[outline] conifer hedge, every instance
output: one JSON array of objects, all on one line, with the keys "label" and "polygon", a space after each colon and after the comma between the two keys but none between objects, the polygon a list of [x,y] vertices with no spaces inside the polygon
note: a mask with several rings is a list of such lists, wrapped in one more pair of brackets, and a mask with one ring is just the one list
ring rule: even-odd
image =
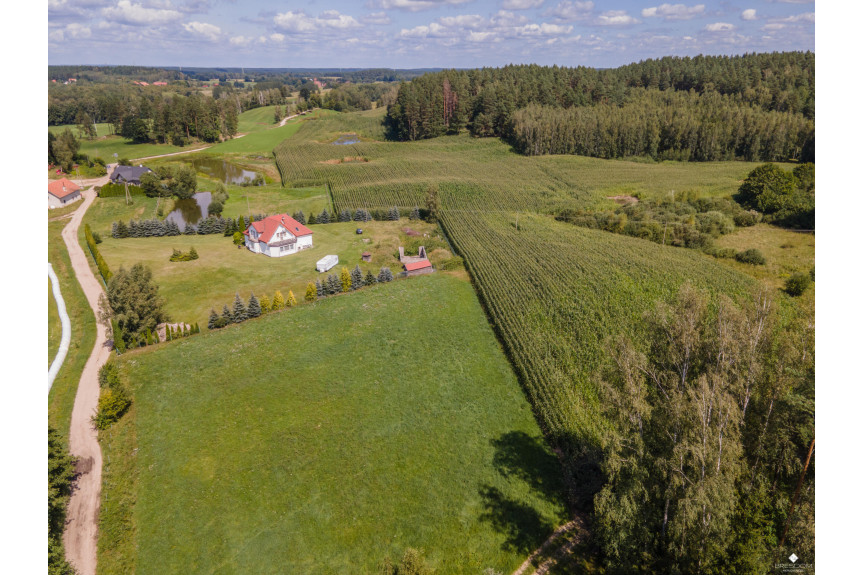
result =
[{"label": "conifer hedge", "polygon": [[98,250],[96,242],[89,224],[85,224],[85,238],[88,246],[105,284],[110,280],[113,275],[105,261]]}]

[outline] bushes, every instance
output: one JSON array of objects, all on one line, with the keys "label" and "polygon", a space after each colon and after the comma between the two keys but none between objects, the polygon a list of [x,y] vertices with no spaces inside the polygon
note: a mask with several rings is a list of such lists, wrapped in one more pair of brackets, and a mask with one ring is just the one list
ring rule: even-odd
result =
[{"label": "bushes", "polygon": [[90,224],[85,224],[84,230],[85,232],[85,239],[99,271],[106,285],[113,275],[104,259],[99,252],[96,240],[89,225]]},{"label": "bushes", "polygon": [[199,255],[193,246],[188,253],[182,252],[178,250],[174,249],[172,254],[169,259],[169,261],[174,262],[187,261],[191,261],[199,259]]},{"label": "bushes", "polygon": [[92,422],[97,429],[104,430],[121,417],[129,408],[131,401],[122,383],[117,365],[113,361],[109,361],[100,368],[99,375],[99,380],[101,391],[98,403],[97,412],[92,418]]},{"label": "bushes", "polygon": [[766,264],[766,260],[762,253],[757,249],[752,248],[736,254],[735,258],[738,262],[756,265],[762,265]]},{"label": "bushes", "polygon": [[[102,186],[97,192],[98,197],[104,198],[111,197],[126,197],[126,189],[125,185],[109,183]],[[144,191],[139,186],[129,185],[128,189],[130,196],[144,196]]]},{"label": "bushes", "polygon": [[785,291],[792,296],[800,296],[807,290],[812,282],[810,275],[811,274],[800,272],[794,274],[786,280]]}]

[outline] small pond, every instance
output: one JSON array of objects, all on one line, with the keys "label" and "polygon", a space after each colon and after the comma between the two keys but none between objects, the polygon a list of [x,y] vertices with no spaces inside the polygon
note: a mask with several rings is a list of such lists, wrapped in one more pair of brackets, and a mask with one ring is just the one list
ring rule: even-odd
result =
[{"label": "small pond", "polygon": [[226,184],[232,184],[239,185],[246,181],[250,182],[256,178],[259,174],[255,171],[247,170],[241,167],[218,158],[198,158],[187,161],[197,170]]},{"label": "small pond", "polygon": [[207,216],[208,207],[212,200],[212,194],[208,192],[195,193],[191,199],[174,200],[174,209],[164,220],[176,222],[181,231],[185,231],[186,223],[196,224],[198,220]]},{"label": "small pond", "polygon": [[348,145],[355,144],[360,142],[360,137],[356,134],[344,134],[332,143],[335,145]]}]

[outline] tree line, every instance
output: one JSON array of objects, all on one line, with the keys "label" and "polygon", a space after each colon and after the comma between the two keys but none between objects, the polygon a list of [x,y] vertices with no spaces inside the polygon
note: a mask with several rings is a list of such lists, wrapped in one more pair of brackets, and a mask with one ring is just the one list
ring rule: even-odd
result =
[{"label": "tree line", "polygon": [[606,483],[595,498],[595,535],[613,572],[700,573],[764,573],[793,552],[807,563],[814,563],[814,464],[810,464],[814,438],[814,307],[780,305],[762,288],[739,305],[722,295],[716,301],[686,283],[670,302],[659,302],[646,319],[645,336],[640,342],[621,337],[607,343],[611,359],[602,379],[600,398],[609,425],[604,432],[601,468]]},{"label": "tree line", "polygon": [[[524,153],[555,153],[559,148],[602,157],[618,157],[629,154],[660,156],[663,151],[688,159],[708,159],[732,156],[765,159],[814,158],[814,55],[810,51],[725,57],[669,58],[650,60],[611,70],[598,70],[584,67],[568,68],[531,65],[471,70],[449,70],[428,74],[401,85],[394,102],[388,107],[387,124],[391,137],[401,140],[415,140],[457,133],[466,128],[472,135],[511,138]],[[735,137],[724,134],[723,121],[730,121]],[[600,142],[575,145],[589,135]],[[669,133],[667,142],[656,136],[664,127]],[[614,134],[622,130],[631,134],[621,139]],[[558,127],[556,121],[567,121],[567,128]],[[715,104],[721,108],[714,113],[708,109]],[[557,112],[553,120],[543,117]],[[582,119],[593,128],[580,125]],[[558,142],[554,147],[543,142]],[[567,130],[579,131],[569,136]]]}]

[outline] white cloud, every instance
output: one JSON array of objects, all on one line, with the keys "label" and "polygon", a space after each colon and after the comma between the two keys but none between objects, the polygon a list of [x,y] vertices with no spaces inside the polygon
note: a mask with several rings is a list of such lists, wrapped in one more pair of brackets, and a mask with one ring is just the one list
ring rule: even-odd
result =
[{"label": "white cloud", "polygon": [[240,36],[230,37],[229,42],[230,44],[235,46],[244,47],[250,45],[255,39],[251,37]]},{"label": "white cloud", "polygon": [[552,9],[548,10],[545,14],[547,16],[553,16],[559,20],[570,21],[582,20],[591,17],[594,7],[593,1],[576,1],[564,0]]},{"label": "white cloud", "polygon": [[794,23],[804,22],[811,23],[815,23],[815,13],[813,12],[790,16],[785,18],[778,19],[779,22]]},{"label": "white cloud", "polygon": [[317,17],[308,16],[303,12],[297,12],[289,11],[285,13],[279,13],[273,19],[274,24],[278,29],[294,33],[311,33],[319,30],[328,28],[333,29],[346,29],[360,26],[358,21],[351,16],[342,14],[335,10],[326,10]]},{"label": "white cloud", "polygon": [[705,5],[701,4],[689,7],[683,4],[671,4],[665,3],[657,7],[646,8],[642,10],[641,15],[646,18],[653,17],[660,17],[665,20],[688,20],[704,14],[705,10]]},{"label": "white cloud", "polygon": [[204,37],[211,41],[215,41],[218,40],[222,32],[220,27],[207,23],[193,21],[183,25],[186,31]]},{"label": "white cloud", "polygon": [[101,13],[107,20],[123,24],[138,26],[145,25],[155,25],[166,24],[177,21],[182,16],[179,11],[168,9],[157,9],[147,8],[140,4],[132,4],[130,0],[120,0],[116,6],[104,8]]},{"label": "white cloud", "polygon": [[72,39],[83,39],[91,37],[91,31],[89,27],[82,25],[78,23],[72,23],[66,26],[65,34]]},{"label": "white cloud", "polygon": [[270,39],[271,41],[276,43],[280,43],[284,41],[285,37],[283,34],[278,33],[274,33],[270,35]]},{"label": "white cloud", "polygon": [[49,40],[57,42],[64,42],[64,34],[63,30],[57,29],[49,32]]},{"label": "white cloud", "polygon": [[533,8],[537,8],[543,4],[544,0],[504,0],[502,7],[507,10],[524,10]]},{"label": "white cloud", "polygon": [[414,12],[431,9],[437,7],[447,5],[457,5],[466,3],[472,0],[371,0],[367,5],[371,7],[385,9],[383,10],[392,9],[404,10]]},{"label": "white cloud", "polygon": [[573,27],[561,25],[542,23],[538,25],[534,23],[523,26],[518,29],[519,35],[526,36],[552,36],[568,34],[572,31]]},{"label": "white cloud", "polygon": [[391,20],[386,13],[386,12],[383,11],[371,13],[365,16],[361,17],[361,21],[366,24],[387,25],[391,23]]},{"label": "white cloud", "polygon": [[735,26],[733,24],[720,22],[708,24],[705,28],[705,30],[711,32],[724,32],[734,30]]},{"label": "white cloud", "polygon": [[741,19],[745,21],[752,21],[757,19],[756,13],[756,9],[745,9],[741,14]]},{"label": "white cloud", "polygon": [[593,22],[597,25],[604,26],[625,26],[638,23],[640,21],[628,15],[626,11],[622,10],[611,10],[603,13]]},{"label": "white cloud", "polygon": [[438,22],[444,26],[451,27],[476,28],[482,24],[483,24],[484,20],[480,15],[459,15],[458,16],[448,17],[442,17],[438,19]]}]

